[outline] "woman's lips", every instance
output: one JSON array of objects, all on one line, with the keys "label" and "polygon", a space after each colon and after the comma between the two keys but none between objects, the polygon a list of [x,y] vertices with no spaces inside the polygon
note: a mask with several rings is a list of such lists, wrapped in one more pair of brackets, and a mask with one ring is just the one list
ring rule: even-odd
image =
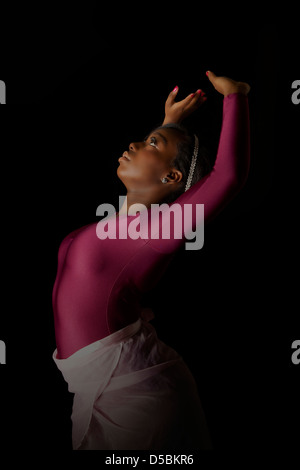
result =
[{"label": "woman's lips", "polygon": [[127,152],[124,152],[122,156],[117,160],[119,161],[130,161],[130,158]]}]

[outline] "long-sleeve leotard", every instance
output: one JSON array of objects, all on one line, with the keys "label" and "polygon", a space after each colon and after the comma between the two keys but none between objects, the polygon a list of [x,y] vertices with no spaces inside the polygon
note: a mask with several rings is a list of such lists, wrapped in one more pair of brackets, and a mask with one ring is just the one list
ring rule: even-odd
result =
[{"label": "long-sleeve leotard", "polygon": [[[174,255],[186,241],[183,231],[178,239],[178,230],[171,229],[169,238],[157,237],[123,238],[112,238],[100,239],[97,233],[99,227],[97,222],[74,231],[63,240],[59,249],[57,274],[53,291],[53,304],[57,350],[59,358],[66,358],[78,350],[136,321],[140,314],[143,295],[154,287],[162,276]],[[248,174],[250,157],[248,97],[238,92],[225,97],[223,101],[223,119],[216,160],[212,171],[169,205],[167,211],[172,212],[176,203],[183,214],[185,205],[189,205],[193,209],[187,221],[188,226],[182,224],[186,233],[193,231],[198,224],[203,222],[195,208],[197,204],[204,204],[204,224],[214,218],[239,191],[245,183]],[[121,215],[115,218],[118,233],[141,215],[134,216]],[[146,211],[149,216],[151,211]]]}]

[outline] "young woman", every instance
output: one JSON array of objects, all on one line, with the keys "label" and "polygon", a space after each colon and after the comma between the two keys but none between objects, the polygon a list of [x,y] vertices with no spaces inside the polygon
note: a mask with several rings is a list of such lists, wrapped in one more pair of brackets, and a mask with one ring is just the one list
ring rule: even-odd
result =
[{"label": "young woman", "polygon": [[[193,231],[203,220],[203,214],[193,210],[185,220],[184,229],[171,227],[167,238],[160,236],[161,230],[155,236],[100,238],[101,223],[88,225],[73,232],[63,240],[59,250],[57,275],[53,292],[53,305],[57,348],[52,356],[74,395],[72,419],[73,423],[73,449],[138,449],[163,450],[210,449],[211,444],[195,381],[183,359],[171,348],[159,340],[153,327],[142,314],[142,295],[155,286],[173,257],[186,240],[186,233]],[[190,135],[181,125],[182,121],[207,99],[201,89],[178,102],[174,101],[179,91],[177,87],[170,93],[165,105],[165,119],[163,125],[151,132],[145,141],[132,143],[119,159],[118,176],[127,188],[126,199],[119,213],[113,218],[119,233],[133,224],[137,226],[142,216],[151,217],[151,205],[167,202],[165,212],[171,212],[176,207],[183,210],[187,205],[194,206],[204,204],[204,222],[211,220],[238,192],[246,181],[249,167],[249,119],[247,95],[250,89],[247,83],[239,82],[207,72],[208,78],[216,90],[223,95],[223,121],[215,165],[211,169],[199,145],[197,136]],[[170,224],[170,218],[164,219],[164,224]],[[132,208],[141,210],[131,214]],[[155,222],[163,220],[160,214]]]}]

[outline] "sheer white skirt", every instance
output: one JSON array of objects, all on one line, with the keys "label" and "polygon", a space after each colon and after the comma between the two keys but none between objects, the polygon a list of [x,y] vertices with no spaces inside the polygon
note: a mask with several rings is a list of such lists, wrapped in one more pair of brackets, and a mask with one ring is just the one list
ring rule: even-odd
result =
[{"label": "sheer white skirt", "polygon": [[158,339],[155,328],[148,322],[139,318],[136,322],[104,338],[81,349],[66,359],[57,359],[57,349],[53,354],[53,358],[68,384],[68,390],[74,394],[72,417],[72,433],[73,449],[84,450],[189,450],[211,449],[211,443],[195,380],[186,364],[176,351]]}]

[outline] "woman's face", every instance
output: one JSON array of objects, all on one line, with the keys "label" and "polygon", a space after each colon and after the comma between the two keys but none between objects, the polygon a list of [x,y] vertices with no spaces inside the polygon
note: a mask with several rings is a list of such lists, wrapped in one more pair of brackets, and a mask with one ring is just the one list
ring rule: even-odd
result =
[{"label": "woman's face", "polygon": [[117,174],[126,187],[131,190],[148,191],[156,186],[162,187],[161,179],[167,176],[177,174],[176,181],[180,181],[182,174],[170,164],[177,154],[177,144],[181,141],[180,136],[176,130],[170,129],[163,129],[157,128],[150,134],[144,142],[134,142],[129,145],[129,150],[124,152],[122,157],[119,158],[119,166],[117,170]]}]

